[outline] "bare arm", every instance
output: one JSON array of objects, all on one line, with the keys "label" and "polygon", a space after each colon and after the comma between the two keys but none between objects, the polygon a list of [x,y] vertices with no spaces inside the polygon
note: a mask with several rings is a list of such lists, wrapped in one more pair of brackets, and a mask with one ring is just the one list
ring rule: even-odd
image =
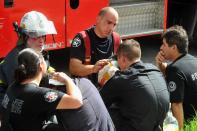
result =
[{"label": "bare arm", "polygon": [[108,64],[108,60],[106,59],[101,60],[97,61],[95,65],[87,65],[83,64],[81,60],[75,58],[71,58],[70,61],[69,66],[69,70],[71,74],[78,76],[85,76],[89,75],[93,73],[97,73],[100,69],[102,69],[104,65]]},{"label": "bare arm", "polygon": [[54,73],[53,75],[53,79],[57,80],[63,83],[65,83],[66,86],[67,94],[64,95],[60,101],[57,107],[55,108],[60,109],[73,109],[78,108],[82,106],[82,96],[80,91],[76,85],[74,83],[71,78],[64,73],[60,72],[61,73],[57,72],[59,73]]},{"label": "bare arm", "polygon": [[172,103],[171,107],[172,111],[172,112],[174,116],[177,120],[178,121],[179,129],[181,131],[183,131],[183,127],[184,117],[182,102],[178,102],[180,103]]},{"label": "bare arm", "polygon": [[166,64],[165,59],[161,51],[159,52],[158,53],[156,57],[155,56],[156,65],[164,75],[165,77],[165,71],[167,66],[167,62]]}]

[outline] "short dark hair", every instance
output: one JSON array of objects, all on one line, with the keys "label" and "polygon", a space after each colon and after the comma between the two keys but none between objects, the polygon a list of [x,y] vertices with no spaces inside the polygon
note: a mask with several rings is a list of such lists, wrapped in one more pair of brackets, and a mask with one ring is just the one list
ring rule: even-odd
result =
[{"label": "short dark hair", "polygon": [[133,39],[128,39],[130,40],[126,40],[121,43],[117,51],[117,56],[122,55],[126,57],[127,57],[128,60],[131,61],[138,59],[142,58],[141,57],[141,50],[140,45],[137,41]]},{"label": "short dark hair", "polygon": [[16,70],[15,71],[15,78],[16,82],[20,82],[19,83],[27,79],[35,77],[38,72],[38,66],[42,58],[43,59],[44,59],[41,53],[36,52],[32,49],[30,48],[26,48],[19,52],[18,57],[18,66]]},{"label": "short dark hair", "polygon": [[186,30],[181,26],[176,25],[174,26],[173,26],[168,29],[167,30],[167,31],[163,33],[162,38],[163,39],[165,39],[168,45],[171,46],[176,45],[178,49],[179,53],[184,53],[182,54],[188,53],[188,43],[189,45],[188,36]]}]

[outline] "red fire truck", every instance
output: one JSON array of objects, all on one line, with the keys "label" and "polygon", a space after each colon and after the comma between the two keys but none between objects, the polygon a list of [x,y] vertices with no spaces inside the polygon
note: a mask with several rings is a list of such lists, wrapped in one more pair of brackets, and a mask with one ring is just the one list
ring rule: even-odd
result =
[{"label": "red fire truck", "polygon": [[[95,23],[96,17],[100,9],[106,6],[112,6],[118,11],[119,15],[119,23],[117,26],[116,31],[120,34],[122,39],[134,37],[140,37],[147,36],[155,34],[160,34],[166,29],[167,23],[167,7],[170,7],[168,14],[171,13],[175,15],[168,15],[174,19],[169,23],[174,24],[181,24],[179,19],[182,18],[180,13],[181,7],[187,7],[187,11],[191,10],[190,9],[190,4],[193,5],[191,1],[196,1],[194,0],[188,0],[185,2],[183,2],[187,0],[121,0],[55,0],[2,0],[0,2],[0,58],[3,58],[16,44],[17,39],[17,35],[14,31],[13,24],[15,21],[19,23],[22,16],[27,12],[33,10],[39,11],[46,15],[49,19],[53,21],[57,30],[58,34],[55,36],[55,41],[52,36],[47,39],[45,47],[46,50],[55,51],[59,51],[62,49],[67,50],[72,40],[76,33],[87,28]],[[193,25],[188,30],[193,34],[195,27],[195,17],[197,12],[194,12],[192,18]],[[185,21],[183,18],[182,22],[187,21],[187,17]],[[191,24],[187,23],[186,26],[188,25],[191,26]],[[179,18],[175,19],[177,15]]]}]

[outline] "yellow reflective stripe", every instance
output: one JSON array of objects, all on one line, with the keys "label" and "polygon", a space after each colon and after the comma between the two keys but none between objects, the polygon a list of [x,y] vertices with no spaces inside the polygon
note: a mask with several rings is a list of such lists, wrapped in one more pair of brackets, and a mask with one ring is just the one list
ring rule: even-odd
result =
[{"label": "yellow reflective stripe", "polygon": [[4,62],[4,61],[3,59],[0,63],[1,64],[5,63]]},{"label": "yellow reflective stripe", "polygon": [[4,81],[0,80],[0,84],[4,84]]},{"label": "yellow reflective stripe", "polygon": [[49,66],[47,71],[48,73],[52,73],[56,71],[55,70],[53,67]]}]

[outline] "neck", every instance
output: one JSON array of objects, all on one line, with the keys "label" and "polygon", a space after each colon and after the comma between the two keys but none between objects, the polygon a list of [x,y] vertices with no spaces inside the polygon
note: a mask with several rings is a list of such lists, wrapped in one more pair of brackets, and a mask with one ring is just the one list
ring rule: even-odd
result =
[{"label": "neck", "polygon": [[123,71],[128,69],[131,65],[140,61],[140,59],[135,59],[137,60],[129,61],[127,62],[125,68],[121,70]]},{"label": "neck", "polygon": [[177,52],[175,53],[174,54],[174,55],[172,59],[172,61],[174,61],[182,55],[184,54]]},{"label": "neck", "polygon": [[39,74],[33,78],[27,79],[20,83],[22,84],[26,84],[33,83],[37,85],[38,87],[42,78],[42,76],[43,75]]},{"label": "neck", "polygon": [[99,32],[96,26],[94,29],[95,34],[100,38],[106,38],[102,36]]}]

